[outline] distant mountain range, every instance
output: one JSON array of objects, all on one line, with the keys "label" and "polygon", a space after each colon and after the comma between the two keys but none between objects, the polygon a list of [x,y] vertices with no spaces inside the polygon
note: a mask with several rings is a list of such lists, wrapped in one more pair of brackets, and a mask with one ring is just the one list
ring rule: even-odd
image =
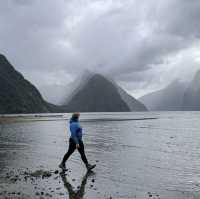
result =
[{"label": "distant mountain range", "polygon": [[19,113],[36,113],[59,112],[72,112],[76,111],[85,112],[108,112],[143,111],[147,111],[147,109],[151,111],[200,111],[200,71],[198,71],[191,82],[186,84],[177,80],[173,82],[164,89],[145,95],[137,100],[130,95],[113,81],[99,74],[93,74],[88,71],[83,75],[67,86],[64,93],[61,88],[57,93],[59,105],[55,105],[44,100],[42,96],[36,87],[24,78],[22,74],[15,70],[13,66],[9,62],[4,55],[0,54],[0,114]]},{"label": "distant mountain range", "polygon": [[14,68],[9,62],[4,55],[0,55],[0,114],[21,113],[36,113],[59,112],[72,112],[76,111],[87,112],[113,112],[136,111],[147,111],[146,107],[136,99],[129,95],[121,88],[114,83],[103,76],[98,74],[93,74],[87,75],[77,81],[76,80],[76,84],[71,84],[71,88],[68,91],[68,95],[63,97],[63,103],[59,106],[51,104],[44,100],[37,88],[33,85],[27,80],[17,71]]},{"label": "distant mountain range", "polygon": [[177,80],[173,82],[165,88],[161,90],[147,94],[137,100],[119,86],[112,80],[102,75],[92,73],[88,71],[83,75],[79,77],[73,82],[65,88],[65,92],[62,93],[62,88],[57,93],[59,105],[55,105],[44,100],[42,96],[36,87],[24,78],[22,74],[15,70],[4,55],[0,54],[0,114],[19,113],[36,113],[59,112],[72,112],[76,111],[85,112],[118,112],[141,111],[147,111],[147,109],[151,111],[200,111],[200,70],[196,73],[193,79],[190,83],[185,83]]},{"label": "distant mountain range", "polygon": [[140,98],[138,99],[143,103],[144,103],[147,108],[152,111],[166,111],[164,110],[171,111],[178,111],[182,109],[182,103],[184,94],[186,87],[187,86],[183,83],[177,80],[175,81],[174,81],[169,85],[165,88],[161,90],[147,94]]},{"label": "distant mountain range", "polygon": [[155,92],[150,93],[139,98],[140,101],[145,104],[146,107],[151,111],[199,111],[200,109],[200,71],[198,71],[195,75],[193,79],[190,83],[185,83],[177,80],[171,83],[170,85],[163,89]]}]

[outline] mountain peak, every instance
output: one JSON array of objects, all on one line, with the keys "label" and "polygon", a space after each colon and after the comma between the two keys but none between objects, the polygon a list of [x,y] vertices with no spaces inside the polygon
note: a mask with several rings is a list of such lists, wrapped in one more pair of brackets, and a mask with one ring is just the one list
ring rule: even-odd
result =
[{"label": "mountain peak", "polygon": [[8,67],[8,64],[11,68],[12,67],[5,55],[1,54],[0,55],[0,67],[4,67],[5,63]]},{"label": "mountain peak", "polygon": [[[86,82],[81,82],[80,87],[77,91],[71,94],[70,99],[65,104],[64,102],[64,106],[66,110],[71,112],[75,111],[88,112],[126,112],[131,111],[130,107],[129,106],[122,98],[121,94],[120,94],[117,86],[111,81],[101,74],[97,73],[94,73],[88,78]],[[138,101],[133,98],[131,98],[135,101],[137,101],[134,106],[137,106]],[[140,110],[146,110],[146,108],[142,109]]]},{"label": "mountain peak", "polygon": [[98,73],[94,73],[93,76],[92,74],[89,80],[90,81],[110,81],[102,75]]},{"label": "mountain peak", "polygon": [[0,53],[0,59],[7,59],[6,56]]}]

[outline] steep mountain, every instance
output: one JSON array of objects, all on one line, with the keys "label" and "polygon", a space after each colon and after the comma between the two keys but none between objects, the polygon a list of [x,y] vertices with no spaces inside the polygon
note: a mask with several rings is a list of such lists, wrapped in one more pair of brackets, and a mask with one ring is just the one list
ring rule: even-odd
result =
[{"label": "steep mountain", "polygon": [[128,106],[131,111],[147,111],[147,109],[144,104],[134,98],[130,95],[124,90],[121,87],[117,86],[118,90],[119,93],[122,99]]},{"label": "steep mountain", "polygon": [[182,110],[182,106],[183,96],[186,88],[186,84],[177,80],[175,80],[169,85],[165,88],[161,90],[145,95],[138,99],[143,103],[144,103],[147,108],[152,111],[180,111]]},{"label": "steep mountain", "polygon": [[91,71],[85,70],[82,74],[78,75],[78,76],[74,81],[70,83],[66,86],[66,90],[64,91],[65,95],[65,97],[63,97],[60,104],[62,105],[63,104],[67,104],[73,97],[74,96],[86,85],[90,78],[94,75]]},{"label": "steep mountain", "polygon": [[52,112],[56,112],[60,110],[57,106],[50,104],[43,100],[42,96],[41,95],[35,86],[34,86],[28,81],[17,71],[14,68],[9,62],[6,58],[5,56],[0,54],[0,112],[1,114],[22,113],[39,113]]},{"label": "steep mountain", "polygon": [[192,81],[189,85],[184,94],[182,108],[182,110],[187,111],[199,111],[200,109],[200,70],[199,70],[194,77]]},{"label": "steep mountain", "polygon": [[[67,101],[63,105],[65,110],[69,111],[70,112],[76,111],[87,112],[125,112],[132,111],[133,107],[129,106],[131,105],[126,102],[133,100],[135,104],[135,109],[133,110],[142,111],[146,111],[147,109],[139,102],[132,97],[128,95],[125,91],[122,91],[122,89],[118,87],[106,78],[103,76],[99,74],[94,74],[86,78],[85,82],[81,82],[80,87],[77,87],[74,92],[73,91]],[[126,101],[122,98],[125,98],[125,96],[130,99]]]}]

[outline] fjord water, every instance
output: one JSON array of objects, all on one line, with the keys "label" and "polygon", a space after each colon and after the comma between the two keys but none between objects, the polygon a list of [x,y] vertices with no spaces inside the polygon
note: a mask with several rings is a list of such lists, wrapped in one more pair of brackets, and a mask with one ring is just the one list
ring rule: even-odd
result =
[{"label": "fjord water", "polygon": [[[89,176],[84,182],[83,193],[77,197],[90,199],[99,198],[154,198],[171,199],[200,198],[200,112],[145,112],[143,113],[86,113],[81,114],[81,123],[83,128],[85,148],[88,159],[97,165],[92,176]],[[68,146],[68,141],[69,135],[68,124],[69,114],[57,115],[25,115],[18,121],[19,115],[10,121],[8,119],[0,123],[0,191],[11,190],[20,190],[26,196],[30,198],[36,198],[34,187],[31,183],[21,181],[14,183],[10,183],[5,177],[5,173],[11,170],[22,170],[27,168],[33,171],[40,169],[50,170],[52,171],[56,170]],[[70,158],[66,166],[72,171],[67,174],[65,180],[59,175],[56,177],[37,181],[37,185],[45,192],[52,189],[53,198],[73,198],[70,194],[67,185],[71,184],[76,191],[81,185],[83,176],[85,175],[85,169],[78,153],[76,151]]]}]

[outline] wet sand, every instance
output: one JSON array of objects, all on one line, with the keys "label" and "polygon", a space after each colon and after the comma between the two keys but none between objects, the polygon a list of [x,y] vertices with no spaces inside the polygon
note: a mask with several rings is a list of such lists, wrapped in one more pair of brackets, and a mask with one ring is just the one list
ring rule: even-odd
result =
[{"label": "wet sand", "polygon": [[97,165],[93,172],[87,173],[78,153],[74,153],[67,163],[68,171],[64,174],[58,169],[58,165],[67,149],[68,143],[68,138],[67,123],[70,115],[29,115],[6,117],[0,118],[0,198],[66,198],[75,199],[85,198],[89,199],[100,198],[137,198],[142,199],[146,198],[163,199],[193,199],[200,198],[200,147],[199,143],[200,137],[199,131],[200,127],[200,112],[164,112],[162,113],[143,113],[83,114],[81,119],[85,134],[84,139],[87,157],[92,163],[96,163]]}]

